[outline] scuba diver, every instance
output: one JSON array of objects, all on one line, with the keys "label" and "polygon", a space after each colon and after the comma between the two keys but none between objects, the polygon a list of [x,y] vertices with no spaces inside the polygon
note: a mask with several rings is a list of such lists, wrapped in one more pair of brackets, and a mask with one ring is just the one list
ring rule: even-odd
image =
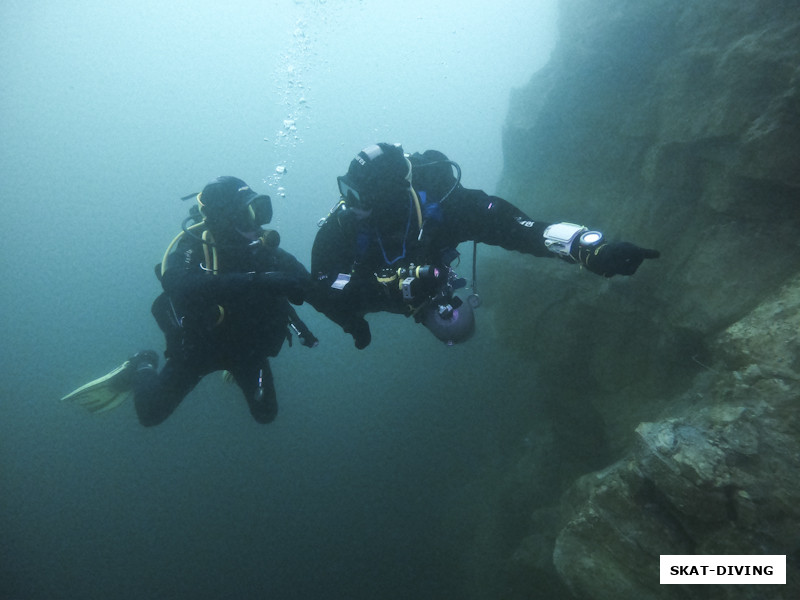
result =
[{"label": "scuba diver", "polygon": [[208,183],[201,192],[183,198],[197,200],[177,237],[170,244],[156,272],[164,290],[152,304],[152,313],[166,338],[165,367],[158,373],[158,355],[152,349],[138,352],[110,373],[79,388],[62,399],[75,402],[94,412],[115,408],[132,394],[140,423],[146,427],[162,423],[206,374],[224,370],[227,379],[234,381],[242,391],[254,419],[259,423],[269,423],[276,418],[278,407],[269,358],[277,355],[293,331],[304,346],[315,347],[319,342],[298,316],[291,303],[301,304],[309,276],[304,266],[293,256],[279,247],[280,236],[276,231],[263,228],[273,218],[270,196],[256,194],[243,180],[224,175]]},{"label": "scuba diver", "polygon": [[372,340],[366,313],[385,311],[414,317],[448,345],[466,341],[474,331],[474,308],[480,303],[475,291],[465,302],[453,292],[466,285],[466,280],[457,276],[451,265],[459,258],[458,244],[470,240],[541,257],[557,257],[602,276],[633,275],[644,259],[658,258],[660,253],[625,242],[607,242],[601,233],[573,223],[547,223],[534,221],[506,200],[461,185],[461,168],[435,149],[407,156],[400,145],[380,143],[366,147],[352,160],[346,174],[337,178],[341,200],[321,222],[313,245],[311,264],[313,305],[353,337],[356,347],[363,350]]}]

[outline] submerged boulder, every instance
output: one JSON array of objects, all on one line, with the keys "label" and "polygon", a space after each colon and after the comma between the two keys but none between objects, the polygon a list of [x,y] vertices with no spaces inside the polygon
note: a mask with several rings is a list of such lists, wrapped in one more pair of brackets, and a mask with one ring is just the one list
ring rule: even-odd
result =
[{"label": "submerged boulder", "polygon": [[[566,522],[555,545],[554,563],[561,576],[581,598],[788,598],[800,587],[800,570],[796,560],[800,535],[800,479],[796,476],[800,451],[800,377],[800,276],[742,320],[725,330],[714,342],[715,366],[683,398],[684,406],[672,417],[636,427],[636,445],[632,452],[606,470],[583,476],[565,497]],[[707,587],[659,586],[659,556],[663,554],[787,554],[787,586],[721,586],[711,593]]]}]

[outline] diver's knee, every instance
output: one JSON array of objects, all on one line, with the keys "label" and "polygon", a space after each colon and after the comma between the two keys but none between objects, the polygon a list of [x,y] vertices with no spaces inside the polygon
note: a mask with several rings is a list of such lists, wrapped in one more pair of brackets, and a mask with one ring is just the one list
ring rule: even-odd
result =
[{"label": "diver's knee", "polygon": [[140,424],[145,427],[153,427],[162,423],[166,420],[170,413],[166,413],[166,414],[145,409],[137,405],[136,410],[138,419]]},{"label": "diver's knee", "polygon": [[272,422],[276,419],[278,412],[278,406],[277,401],[274,397],[269,399],[263,399],[259,402],[255,401],[250,403],[250,411],[255,421],[261,424],[268,424]]},{"label": "diver's knee", "polygon": [[171,415],[173,411],[172,407],[165,405],[161,399],[157,396],[147,396],[137,392],[134,398],[134,405],[138,419],[141,425],[145,427],[152,427],[161,424]]},{"label": "diver's knee", "polygon": [[261,424],[268,424],[273,422],[276,418],[278,413],[277,406],[275,406],[274,410],[268,412],[264,411],[256,410],[251,410],[251,413],[255,421]]}]

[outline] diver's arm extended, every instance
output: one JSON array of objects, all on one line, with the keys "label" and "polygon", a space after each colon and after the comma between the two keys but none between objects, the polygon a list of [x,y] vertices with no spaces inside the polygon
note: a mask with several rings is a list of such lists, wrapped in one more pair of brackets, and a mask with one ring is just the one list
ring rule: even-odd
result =
[{"label": "diver's arm extended", "polygon": [[197,301],[199,300],[224,305],[240,298],[245,294],[254,292],[273,295],[286,296],[294,303],[301,303],[308,276],[302,265],[292,273],[277,271],[264,273],[246,272],[237,272],[212,274],[201,261],[202,251],[197,245],[188,242],[179,246],[174,254],[169,257],[168,264],[161,281],[163,288],[169,294]]},{"label": "diver's arm extended", "polygon": [[490,196],[479,190],[464,189],[458,197],[462,210],[453,217],[459,232],[460,241],[473,240],[541,257],[558,257],[572,263],[580,264],[593,273],[607,277],[618,275],[633,275],[644,260],[660,257],[659,251],[640,247],[628,242],[607,242],[601,232],[591,230],[584,226],[566,222],[554,223],[534,221],[510,202],[494,196]]},{"label": "diver's arm extended", "polygon": [[451,199],[443,203],[443,208],[446,212],[446,219],[453,227],[459,242],[471,240],[542,257],[554,256],[545,246],[543,234],[550,223],[535,221],[509,202],[499,197],[491,196],[480,190],[460,188]]}]

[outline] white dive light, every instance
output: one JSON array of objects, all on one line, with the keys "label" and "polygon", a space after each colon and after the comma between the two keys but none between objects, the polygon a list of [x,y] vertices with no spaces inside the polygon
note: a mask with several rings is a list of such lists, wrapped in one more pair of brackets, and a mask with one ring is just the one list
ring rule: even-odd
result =
[{"label": "white dive light", "polygon": [[588,230],[587,227],[571,223],[563,222],[548,226],[543,233],[547,249],[563,257],[572,258],[571,250],[576,239],[582,248],[591,249],[600,245],[603,241],[603,234],[598,231]]},{"label": "white dive light", "polygon": [[593,248],[598,246],[602,243],[604,238],[602,233],[598,231],[587,231],[581,234],[579,242],[582,247],[587,248]]},{"label": "white dive light", "polygon": [[547,249],[563,257],[571,257],[570,250],[575,239],[582,234],[588,232],[588,228],[576,224],[563,222],[548,226],[543,233]]}]

